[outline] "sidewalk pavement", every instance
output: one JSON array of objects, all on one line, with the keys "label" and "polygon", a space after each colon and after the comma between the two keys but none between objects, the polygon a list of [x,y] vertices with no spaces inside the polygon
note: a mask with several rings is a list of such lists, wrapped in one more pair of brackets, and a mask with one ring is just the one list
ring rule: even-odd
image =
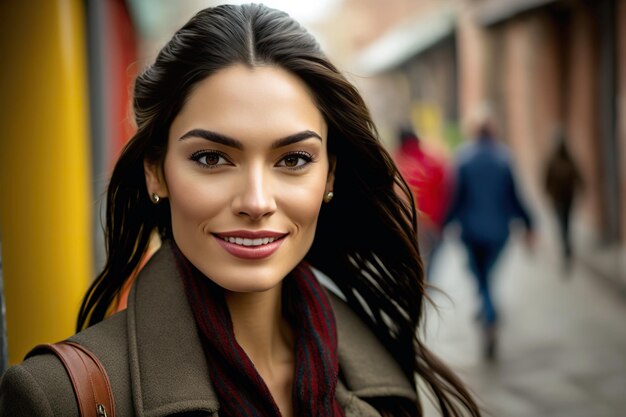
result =
[{"label": "sidewalk pavement", "polygon": [[[464,250],[456,240],[448,236],[433,266],[433,283],[446,293],[431,293],[439,308],[427,310],[425,337],[428,346],[452,366],[475,393],[487,416],[504,417],[626,417],[626,298],[596,276],[580,262],[576,262],[568,275],[563,271],[555,242],[542,235],[531,254],[521,243],[519,237],[512,238],[494,272],[494,295],[500,315],[498,358],[491,364],[483,359],[479,326],[474,319],[478,306],[478,299],[472,278],[466,268]],[[425,406],[425,417],[438,415],[431,406]]]},{"label": "sidewalk pavement", "polygon": [[581,263],[585,266],[594,274],[605,280],[607,284],[611,285],[626,298],[626,246],[615,244],[605,245],[593,242],[581,236],[578,239],[578,252],[580,256]]}]

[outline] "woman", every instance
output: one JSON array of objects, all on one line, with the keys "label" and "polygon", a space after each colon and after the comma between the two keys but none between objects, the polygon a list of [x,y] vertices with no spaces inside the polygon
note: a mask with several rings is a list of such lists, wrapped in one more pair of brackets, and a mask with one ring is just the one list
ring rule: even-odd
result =
[{"label": "woman", "polygon": [[[91,349],[104,365],[111,380],[118,416],[188,414],[229,416],[251,415],[276,416],[398,416],[422,414],[414,377],[419,376],[431,389],[444,415],[480,414],[461,382],[423,346],[417,335],[424,291],[422,266],[415,237],[415,209],[401,203],[411,194],[379,142],[370,116],[357,90],[327,61],[312,36],[285,14],[259,5],[214,7],[201,11],[174,35],[151,66],[136,79],[134,107],[138,130],[124,150],[111,176],[107,205],[107,264],[85,296],[78,318],[78,334],[71,339]],[[50,355],[38,355],[7,371],[0,390],[0,415],[77,415],[65,369]],[[139,263],[156,228],[164,243],[140,273],[129,298],[127,310],[104,320],[121,288]],[[311,265],[335,281],[338,296],[326,292],[315,278]]]}]

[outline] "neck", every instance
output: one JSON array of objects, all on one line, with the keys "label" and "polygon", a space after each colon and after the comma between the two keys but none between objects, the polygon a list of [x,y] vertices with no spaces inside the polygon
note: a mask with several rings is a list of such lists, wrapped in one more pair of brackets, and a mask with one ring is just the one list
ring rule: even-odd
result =
[{"label": "neck", "polygon": [[271,372],[276,366],[293,360],[293,343],[291,329],[282,316],[282,300],[281,293],[282,285],[280,284],[275,287],[264,292],[248,293],[240,293],[226,292],[225,298],[231,317],[236,340],[246,353],[259,371],[265,370]]}]

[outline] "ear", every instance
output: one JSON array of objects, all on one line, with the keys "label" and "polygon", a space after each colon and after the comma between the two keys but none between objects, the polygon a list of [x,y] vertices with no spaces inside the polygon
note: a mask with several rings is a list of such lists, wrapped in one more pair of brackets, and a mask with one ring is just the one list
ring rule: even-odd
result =
[{"label": "ear", "polygon": [[156,194],[161,198],[168,197],[168,192],[167,185],[163,173],[162,164],[153,162],[148,160],[149,159],[144,158],[144,172],[146,181],[147,191],[149,195]]},{"label": "ear", "polygon": [[329,170],[327,178],[325,190],[325,194],[329,192],[329,191],[333,191],[334,185],[335,174],[336,162],[336,157],[334,156],[330,156],[329,159]]}]

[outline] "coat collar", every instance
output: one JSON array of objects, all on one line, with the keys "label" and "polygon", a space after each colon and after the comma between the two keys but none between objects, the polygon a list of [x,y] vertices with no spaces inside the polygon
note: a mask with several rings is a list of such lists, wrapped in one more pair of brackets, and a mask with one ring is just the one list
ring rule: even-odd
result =
[{"label": "coat collar", "polygon": [[185,294],[185,289],[178,270],[171,242],[165,240],[160,250],[155,253],[139,275],[129,297],[127,312],[131,385],[135,410],[139,417],[157,417],[196,410],[203,410],[210,413],[218,410],[218,400],[207,374],[208,367],[200,340],[197,334],[196,324]]},{"label": "coat collar", "polygon": [[[131,384],[134,404],[137,415],[141,417],[159,417],[171,414],[202,410],[214,414],[218,408],[218,400],[207,374],[208,367],[200,340],[198,336],[194,317],[188,303],[174,256],[172,241],[165,241],[162,247],[151,259],[141,272],[129,296],[127,314]],[[340,365],[348,390],[359,397],[390,396],[401,396],[415,401],[416,393],[396,363],[368,329],[343,301],[331,295],[333,307],[337,320]]]}]

